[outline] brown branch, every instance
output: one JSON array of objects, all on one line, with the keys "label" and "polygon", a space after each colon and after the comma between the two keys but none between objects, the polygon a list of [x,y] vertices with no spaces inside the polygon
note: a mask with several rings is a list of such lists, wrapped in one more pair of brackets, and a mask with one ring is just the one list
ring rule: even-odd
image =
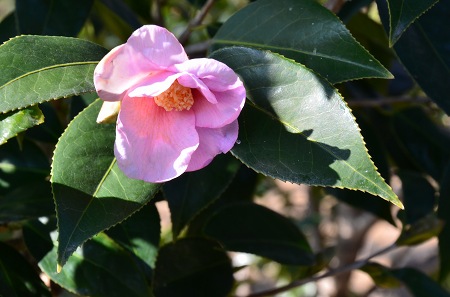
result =
[{"label": "brown branch", "polygon": [[398,247],[395,243],[375,253],[364,259],[357,261],[345,266],[335,269],[329,270],[320,274],[304,279],[295,281],[289,284],[276,288],[269,290],[248,295],[245,297],[259,297],[270,296],[287,291],[310,282],[317,281],[324,278],[337,275],[338,274],[361,268],[363,266],[368,263],[371,259],[375,257],[388,252]]},{"label": "brown branch", "polygon": [[201,23],[206,16],[208,12],[211,8],[215,1],[216,0],[208,0],[201,9],[195,17],[195,18],[191,20],[188,25],[184,32],[183,32],[179,38],[179,42],[184,45],[188,40],[192,32],[192,29],[201,24]]}]

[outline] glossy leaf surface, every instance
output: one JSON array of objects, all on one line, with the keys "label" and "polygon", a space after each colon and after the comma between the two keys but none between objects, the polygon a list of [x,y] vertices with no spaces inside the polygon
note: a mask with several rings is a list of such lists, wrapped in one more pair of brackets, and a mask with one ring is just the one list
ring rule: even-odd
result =
[{"label": "glossy leaf surface", "polygon": [[[450,85],[447,79],[443,79],[450,77],[450,48],[448,45],[450,41],[450,31],[442,28],[450,28],[450,1],[440,1],[430,9],[408,28],[394,46],[394,48],[400,60],[410,74],[431,99],[448,114],[450,114]],[[387,27],[388,19],[388,11],[383,0],[377,2],[383,24]]]},{"label": "glossy leaf surface", "polygon": [[80,244],[96,234],[120,222],[142,207],[159,191],[160,185],[127,178],[116,165],[113,149],[115,134],[115,124],[101,125],[96,123],[96,118],[102,104],[100,99],[84,110],[73,120],[60,139],[54,153],[51,179],[57,212],[59,233],[58,262],[61,266]]},{"label": "glossy leaf surface", "polygon": [[411,0],[388,0],[389,9],[390,15],[390,28],[389,35],[390,39],[389,41],[391,46],[399,39],[402,34],[416,19],[437,2],[440,0],[423,0],[419,1]]},{"label": "glossy leaf surface", "polygon": [[9,139],[16,136],[20,133],[32,127],[40,124],[44,122],[44,117],[41,111],[37,106],[28,108],[3,114],[0,114],[0,145],[4,143]]},{"label": "glossy leaf surface", "polygon": [[233,284],[233,273],[230,260],[225,252],[218,243],[210,240],[199,238],[184,238],[161,247],[158,257],[155,270],[154,283],[154,293],[156,297],[164,297],[168,296],[175,297],[193,296],[200,297],[223,297],[227,296],[231,289]]},{"label": "glossy leaf surface", "polygon": [[131,255],[104,234],[100,234],[95,237],[86,243],[74,253],[60,273],[56,273],[57,247],[57,241],[53,241],[55,248],[44,257],[39,263],[39,267],[55,282],[64,288],[74,293],[84,296],[113,297],[121,297],[125,296],[136,297],[147,297],[152,296],[144,274],[135,264]]},{"label": "glossy leaf surface", "polygon": [[212,56],[233,68],[242,78],[246,86],[248,99],[250,99],[240,117],[239,144],[235,145],[232,151],[239,159],[256,171],[275,178],[296,183],[338,187],[365,191],[383,198],[399,206],[401,203],[390,187],[386,184],[377,171],[367,152],[358,127],[350,110],[337,91],[325,81],[301,65],[273,53],[247,48],[236,47],[217,51]]},{"label": "glossy leaf surface", "polygon": [[224,207],[217,210],[204,227],[204,234],[217,240],[228,250],[250,253],[266,257],[284,264],[297,265],[313,265],[313,254],[305,237],[295,225],[286,218],[275,212],[257,204],[249,203],[236,203]]},{"label": "glossy leaf surface", "polygon": [[205,168],[199,171],[185,173],[178,178],[165,184],[164,189],[165,196],[169,204],[173,226],[172,229],[175,235],[178,235],[185,226],[191,220],[204,208],[218,198],[229,184],[239,168],[240,163],[232,156],[230,154],[226,155],[220,155],[215,158],[212,163]]},{"label": "glossy leaf surface", "polygon": [[51,295],[48,289],[44,284],[35,270],[22,256],[19,252],[4,243],[0,242],[0,296],[17,297],[50,297]]},{"label": "glossy leaf surface", "polygon": [[271,50],[305,65],[318,73],[332,83],[336,83],[355,79],[371,77],[384,78],[392,78],[391,74],[356,41],[338,18],[327,9],[314,0],[306,0],[302,1],[290,0],[273,1],[269,0],[262,0],[252,3],[232,16],[219,30],[212,41],[212,51],[222,47],[237,45]]},{"label": "glossy leaf surface", "polygon": [[0,114],[37,104],[42,102],[87,92],[95,91],[93,83],[93,72],[97,63],[107,52],[104,48],[88,41],[73,38],[44,36],[21,36],[12,39],[0,46],[0,90]]},{"label": "glossy leaf surface", "polygon": [[160,240],[161,227],[159,214],[154,203],[149,203],[137,212],[133,214],[130,218],[106,231],[105,233],[119,244],[142,260],[150,267],[154,268]]}]

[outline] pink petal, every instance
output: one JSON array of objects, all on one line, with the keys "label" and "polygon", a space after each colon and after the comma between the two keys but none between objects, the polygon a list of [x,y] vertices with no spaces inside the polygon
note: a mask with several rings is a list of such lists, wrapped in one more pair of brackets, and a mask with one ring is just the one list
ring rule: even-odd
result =
[{"label": "pink petal", "polygon": [[152,25],[146,25],[135,31],[125,44],[115,48],[103,58],[97,66],[94,72],[94,83],[98,94],[103,100],[114,101],[121,100],[124,96],[125,92],[146,78],[156,75],[161,71],[174,64],[185,62],[188,58],[183,48],[174,35],[164,28]]},{"label": "pink petal", "polygon": [[188,58],[184,50],[184,49],[175,36],[165,28],[154,25],[146,25],[133,32],[127,42],[127,44],[133,48],[135,52],[142,53],[145,58],[153,63],[157,66],[165,68],[175,64],[185,62]]},{"label": "pink petal", "polygon": [[117,47],[110,51],[99,63],[96,67],[94,73],[94,84],[98,94],[101,99],[109,101],[117,101],[121,100],[126,91],[141,80],[156,71],[149,63],[138,62],[139,58],[143,59],[139,53],[133,54],[126,44]]},{"label": "pink petal", "polygon": [[216,98],[218,103],[216,104],[212,104],[208,101],[204,99],[197,93],[193,92],[195,102],[192,108],[195,112],[196,116],[196,126],[210,128],[218,128],[230,123],[236,119],[240,113],[245,103],[245,90],[242,84],[236,88],[223,92],[214,92]]},{"label": "pink petal", "polygon": [[234,145],[238,136],[238,123],[237,120],[224,127],[216,129],[206,128],[201,128],[197,127],[197,131],[200,139],[200,144],[196,151],[192,154],[189,165],[186,171],[193,171],[201,169],[209,164],[217,154],[228,152]]},{"label": "pink petal", "polygon": [[188,60],[180,64],[173,65],[170,69],[175,72],[185,72],[192,74],[196,77],[200,79],[211,91],[218,91],[220,92],[232,89],[235,89],[238,85],[242,85],[238,77],[234,71],[229,67],[225,64],[216,60],[207,58],[200,58],[196,59]]},{"label": "pink petal", "polygon": [[199,145],[199,137],[195,127],[195,117],[192,111],[174,112],[166,112],[163,108],[156,106],[151,98],[133,98],[125,97],[123,101],[117,124],[115,148],[115,154],[119,167],[128,177],[149,182],[162,182],[170,180],[182,174],[187,168],[193,153]]},{"label": "pink petal", "polygon": [[153,76],[150,76],[146,78],[141,80],[128,94],[129,97],[152,97],[157,96],[166,91],[181,74],[174,73],[166,71],[163,71]]}]

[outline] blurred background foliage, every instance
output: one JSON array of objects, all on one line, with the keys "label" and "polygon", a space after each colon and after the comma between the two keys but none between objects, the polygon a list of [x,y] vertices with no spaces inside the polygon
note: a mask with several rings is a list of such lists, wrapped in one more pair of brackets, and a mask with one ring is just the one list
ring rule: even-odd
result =
[{"label": "blurred background foliage", "polygon": [[[389,19],[386,0],[321,1],[321,2],[340,17],[355,38],[396,77],[391,80],[368,79],[339,83],[337,87],[353,112],[372,158],[382,176],[390,183],[405,205],[405,210],[398,211],[386,201],[365,193],[347,190],[300,186],[266,178],[237,163],[229,155],[219,157],[208,170],[184,176],[164,186],[164,192],[128,220],[87,242],[67,264],[74,274],[54,273],[55,218],[54,205],[49,179],[51,158],[54,147],[68,123],[82,110],[97,98],[92,93],[39,105],[46,122],[23,132],[0,147],[0,296],[158,296],[196,296],[193,286],[205,286],[206,296],[450,296],[450,227],[444,223],[450,218],[450,125],[449,110],[450,4],[442,0],[423,14],[399,38],[393,47],[389,47]],[[180,39],[190,57],[208,56],[209,42],[223,23],[250,1],[234,0],[203,1],[199,0],[0,0],[0,42],[22,34],[70,36],[90,40],[109,50],[125,41],[134,30],[145,24],[164,25]],[[229,172],[219,178],[227,181],[226,188],[213,185],[213,177],[204,192],[218,198],[203,204],[190,206],[197,215],[170,220],[167,205],[176,213],[179,200],[177,189],[222,173],[213,170],[222,166],[221,162],[229,166]],[[230,252],[231,266],[225,253],[215,253],[218,242],[195,240],[204,232],[231,250],[246,250],[227,240],[227,229],[241,229],[243,239],[252,234],[255,243],[260,240],[258,232],[267,232],[272,228],[286,230],[274,242],[275,248],[263,245],[249,249],[258,255]],[[288,246],[301,245],[293,240],[300,229],[312,249],[298,264],[291,261],[288,254],[277,252],[276,245],[283,241]],[[245,220],[244,213],[234,222],[228,214],[236,204],[243,204],[251,215]],[[200,24],[192,22],[202,9],[211,4]],[[270,291],[274,286],[285,286],[285,292]],[[325,268],[331,269],[323,275],[317,273]],[[167,281],[177,279],[174,283],[167,287]],[[440,62],[441,67],[429,67]],[[255,294],[267,290],[267,295]]]}]

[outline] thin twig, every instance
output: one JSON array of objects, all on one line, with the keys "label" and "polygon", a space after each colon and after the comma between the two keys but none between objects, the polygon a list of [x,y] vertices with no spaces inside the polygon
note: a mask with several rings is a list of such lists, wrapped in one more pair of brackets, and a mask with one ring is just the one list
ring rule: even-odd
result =
[{"label": "thin twig", "polygon": [[422,104],[427,103],[431,103],[432,101],[430,98],[426,97],[386,97],[380,99],[362,100],[348,101],[348,105],[353,108],[354,107],[378,107],[384,105],[404,104],[407,103],[418,103]]},{"label": "thin twig", "polygon": [[338,274],[361,268],[363,266],[369,262],[369,260],[375,257],[388,252],[398,247],[395,243],[375,253],[364,259],[356,261],[348,265],[338,268],[329,270],[320,274],[304,279],[295,281],[286,285],[273,289],[269,290],[248,295],[245,297],[260,297],[269,296],[284,292],[310,282],[314,282],[327,277],[334,276]]},{"label": "thin twig", "polygon": [[184,32],[183,32],[179,38],[179,42],[184,45],[188,40],[192,32],[192,29],[197,26],[200,25],[203,20],[212,6],[214,4],[215,0],[208,0],[201,9],[195,17],[195,18],[190,21],[187,27]]},{"label": "thin twig", "polygon": [[151,14],[152,14],[152,18],[153,24],[165,27],[164,20],[162,13],[162,7],[163,5],[162,0],[156,0],[154,1],[153,2],[153,8]]}]

